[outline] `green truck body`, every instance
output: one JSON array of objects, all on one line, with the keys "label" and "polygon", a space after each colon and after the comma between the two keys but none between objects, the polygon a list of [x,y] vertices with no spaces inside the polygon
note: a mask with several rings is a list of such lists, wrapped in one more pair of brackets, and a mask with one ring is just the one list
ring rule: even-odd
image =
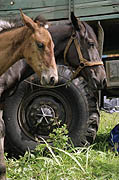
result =
[{"label": "green truck body", "polygon": [[[71,0],[55,0],[49,1],[51,0],[0,0],[0,16],[3,17],[13,16],[14,15],[19,14],[19,10],[21,7],[26,14],[32,16],[30,17],[34,17],[39,14],[45,15],[44,16],[48,19],[55,20],[64,19],[69,17],[70,8],[71,2],[72,4]],[[97,20],[112,19],[119,18],[119,0],[74,0],[73,3],[74,3],[74,7],[75,15],[79,17],[83,20],[87,21],[88,20],[92,21],[93,20]]]}]

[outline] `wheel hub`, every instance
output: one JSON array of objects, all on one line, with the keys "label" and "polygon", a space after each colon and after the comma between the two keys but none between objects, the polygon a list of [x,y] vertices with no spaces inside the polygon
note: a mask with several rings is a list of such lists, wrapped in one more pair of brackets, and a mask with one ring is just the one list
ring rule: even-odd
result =
[{"label": "wheel hub", "polygon": [[52,133],[53,129],[57,127],[59,127],[60,122],[64,123],[64,122],[66,118],[66,106],[64,101],[62,97],[61,97],[57,94],[51,91],[51,92],[47,90],[45,95],[45,91],[35,91],[35,92],[30,95],[32,96],[28,96],[23,100],[19,109],[19,113],[18,118],[19,116],[19,122],[20,126],[27,136],[34,139],[37,137],[38,138],[42,136],[43,137],[48,138],[50,133]]},{"label": "wheel hub", "polygon": [[53,123],[53,119],[55,118],[55,110],[54,112],[53,108],[46,104],[42,105],[40,105],[34,109],[34,107],[32,107],[29,113],[30,117],[31,120],[32,118],[32,121],[35,121],[35,125],[37,126],[41,125],[42,126],[47,126]]}]

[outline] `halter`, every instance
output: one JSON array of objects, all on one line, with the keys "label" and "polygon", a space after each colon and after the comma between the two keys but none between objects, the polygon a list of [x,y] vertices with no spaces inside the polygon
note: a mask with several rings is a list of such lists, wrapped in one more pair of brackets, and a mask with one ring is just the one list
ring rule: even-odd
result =
[{"label": "halter", "polygon": [[64,63],[69,66],[69,63],[67,61],[66,56],[70,46],[71,46],[72,42],[74,42],[77,52],[79,57],[80,63],[78,67],[75,71],[76,72],[72,72],[72,79],[76,78],[76,77],[83,68],[88,67],[96,66],[100,65],[104,65],[102,61],[92,62],[91,62],[84,58],[81,51],[80,46],[78,42],[77,35],[76,37],[76,33],[74,30],[73,32],[70,39],[69,40],[66,47],[64,51]]}]

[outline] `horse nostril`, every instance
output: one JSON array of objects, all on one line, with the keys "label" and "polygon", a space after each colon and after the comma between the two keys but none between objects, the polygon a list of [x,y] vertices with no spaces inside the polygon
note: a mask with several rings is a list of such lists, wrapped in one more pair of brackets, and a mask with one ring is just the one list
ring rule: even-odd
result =
[{"label": "horse nostril", "polygon": [[107,83],[107,80],[105,78],[103,81],[103,88],[106,87]]},{"label": "horse nostril", "polygon": [[50,85],[54,85],[55,83],[55,79],[56,78],[52,77],[50,79]]},{"label": "horse nostril", "polygon": [[44,85],[46,85],[47,84],[45,76],[42,76],[41,80],[41,84]]}]

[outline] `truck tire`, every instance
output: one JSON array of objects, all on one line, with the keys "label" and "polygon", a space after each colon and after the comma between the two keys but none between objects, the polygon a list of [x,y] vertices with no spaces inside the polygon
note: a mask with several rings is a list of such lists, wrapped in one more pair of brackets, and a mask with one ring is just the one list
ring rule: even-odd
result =
[{"label": "truck tire", "polygon": [[83,77],[80,77],[67,84],[67,82],[70,78],[72,73],[67,67],[60,65],[62,66],[58,66],[59,78],[59,83],[53,88],[43,88],[39,86],[39,81],[36,75],[32,75],[32,84],[25,81],[21,82],[16,92],[12,96],[7,98],[5,102],[4,113],[4,118],[6,129],[6,137],[7,141],[10,145],[10,149],[14,149],[18,153],[23,153],[28,149],[32,150],[37,146],[36,136],[38,139],[41,135],[46,141],[49,134],[56,126],[56,125],[60,119],[61,124],[66,123],[68,128],[69,134],[74,145],[75,146],[81,146],[90,145],[94,140],[96,136],[96,133],[98,129],[99,119],[99,115],[97,101],[92,91],[88,88],[88,84],[86,82]]}]

